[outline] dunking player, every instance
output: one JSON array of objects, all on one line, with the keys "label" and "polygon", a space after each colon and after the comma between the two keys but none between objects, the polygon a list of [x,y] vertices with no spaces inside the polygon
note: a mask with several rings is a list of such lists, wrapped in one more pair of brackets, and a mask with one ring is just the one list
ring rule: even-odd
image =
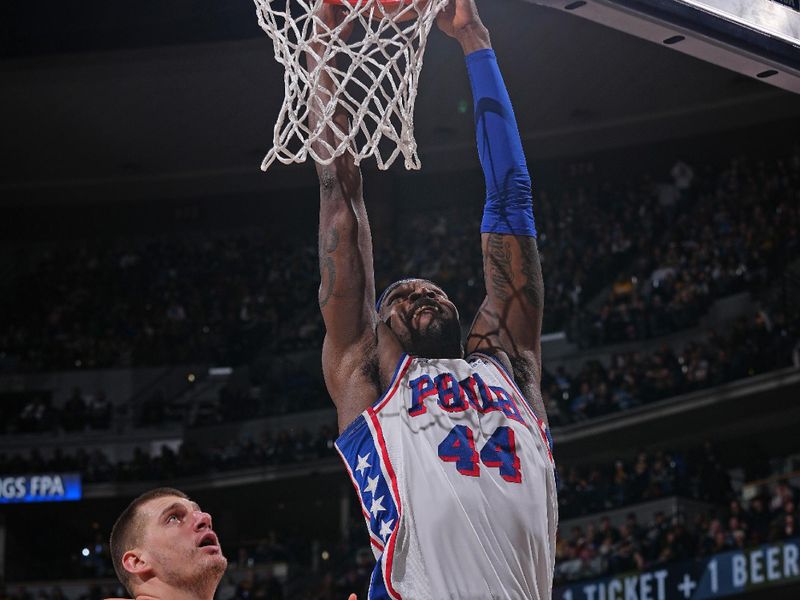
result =
[{"label": "dunking player", "polygon": [[[478,148],[486,179],[487,195],[481,233],[487,295],[462,346],[458,311],[442,288],[424,279],[405,279],[388,286],[375,305],[371,234],[363,201],[360,171],[346,155],[327,166],[316,165],[320,183],[320,305],[327,330],[322,357],[326,385],[337,408],[340,434],[336,444],[359,495],[377,562],[371,581],[369,598],[442,599],[550,599],[551,593],[557,509],[553,462],[540,390],[543,284],[536,242],[529,177],[513,112],[485,29],[473,0],[453,0],[438,18],[438,27],[462,45],[474,96]],[[329,101],[330,81],[323,80],[314,99],[318,108]],[[332,118],[337,128],[348,128],[347,115],[339,109]],[[342,16],[328,5],[321,13],[334,24]],[[311,127],[331,127],[312,118]],[[322,48],[311,48],[320,57]]]}]

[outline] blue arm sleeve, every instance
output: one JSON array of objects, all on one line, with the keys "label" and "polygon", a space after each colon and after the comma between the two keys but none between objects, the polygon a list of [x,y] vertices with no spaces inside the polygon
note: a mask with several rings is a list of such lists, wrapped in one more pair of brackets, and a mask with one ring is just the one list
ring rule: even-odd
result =
[{"label": "blue arm sleeve", "polygon": [[498,233],[536,237],[532,203],[531,183],[515,118],[508,93],[499,70],[494,51],[490,49],[482,49],[467,55],[466,61],[473,94],[478,152],[486,183],[486,202],[481,229],[481,233]]}]

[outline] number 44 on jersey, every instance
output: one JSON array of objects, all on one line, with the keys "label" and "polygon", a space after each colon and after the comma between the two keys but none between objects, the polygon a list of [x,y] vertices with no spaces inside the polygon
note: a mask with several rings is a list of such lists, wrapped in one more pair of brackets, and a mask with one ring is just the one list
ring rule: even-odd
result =
[{"label": "number 44 on jersey", "polygon": [[520,483],[522,479],[520,463],[515,446],[514,432],[509,426],[502,426],[497,428],[478,453],[475,447],[474,436],[472,428],[462,425],[456,425],[439,445],[438,450],[439,457],[446,462],[454,462],[457,470],[461,475],[476,477],[480,476],[479,460],[487,467],[499,468],[499,473],[504,480],[511,483]]}]

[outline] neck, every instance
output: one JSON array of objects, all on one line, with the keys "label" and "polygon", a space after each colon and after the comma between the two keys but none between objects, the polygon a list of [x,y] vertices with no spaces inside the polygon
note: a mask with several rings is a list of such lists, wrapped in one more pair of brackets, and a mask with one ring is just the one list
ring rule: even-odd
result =
[{"label": "neck", "polygon": [[433,359],[457,359],[464,358],[464,354],[463,347],[459,344],[446,345],[430,344],[418,341],[416,344],[411,344],[404,348],[407,353],[417,357]]},{"label": "neck", "polygon": [[209,589],[198,588],[192,589],[177,588],[158,580],[151,580],[143,585],[141,589],[136,591],[135,600],[213,600],[216,589],[216,585],[210,586],[205,586]]}]

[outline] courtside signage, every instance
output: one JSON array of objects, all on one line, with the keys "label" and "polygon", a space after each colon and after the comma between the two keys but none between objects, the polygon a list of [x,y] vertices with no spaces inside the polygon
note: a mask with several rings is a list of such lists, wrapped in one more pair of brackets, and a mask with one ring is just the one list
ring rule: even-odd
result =
[{"label": "courtside signage", "polygon": [[746,550],[720,553],[699,561],[687,561],[666,565],[662,568],[633,573],[628,573],[609,578],[585,581],[554,589],[553,600],[708,600],[731,596],[753,590],[800,581],[800,538],[792,538],[784,541],[760,546]]},{"label": "courtside signage", "polygon": [[17,503],[52,502],[76,501],[81,499],[82,491],[80,475],[75,473],[46,473],[48,474],[0,476],[0,504]]}]

